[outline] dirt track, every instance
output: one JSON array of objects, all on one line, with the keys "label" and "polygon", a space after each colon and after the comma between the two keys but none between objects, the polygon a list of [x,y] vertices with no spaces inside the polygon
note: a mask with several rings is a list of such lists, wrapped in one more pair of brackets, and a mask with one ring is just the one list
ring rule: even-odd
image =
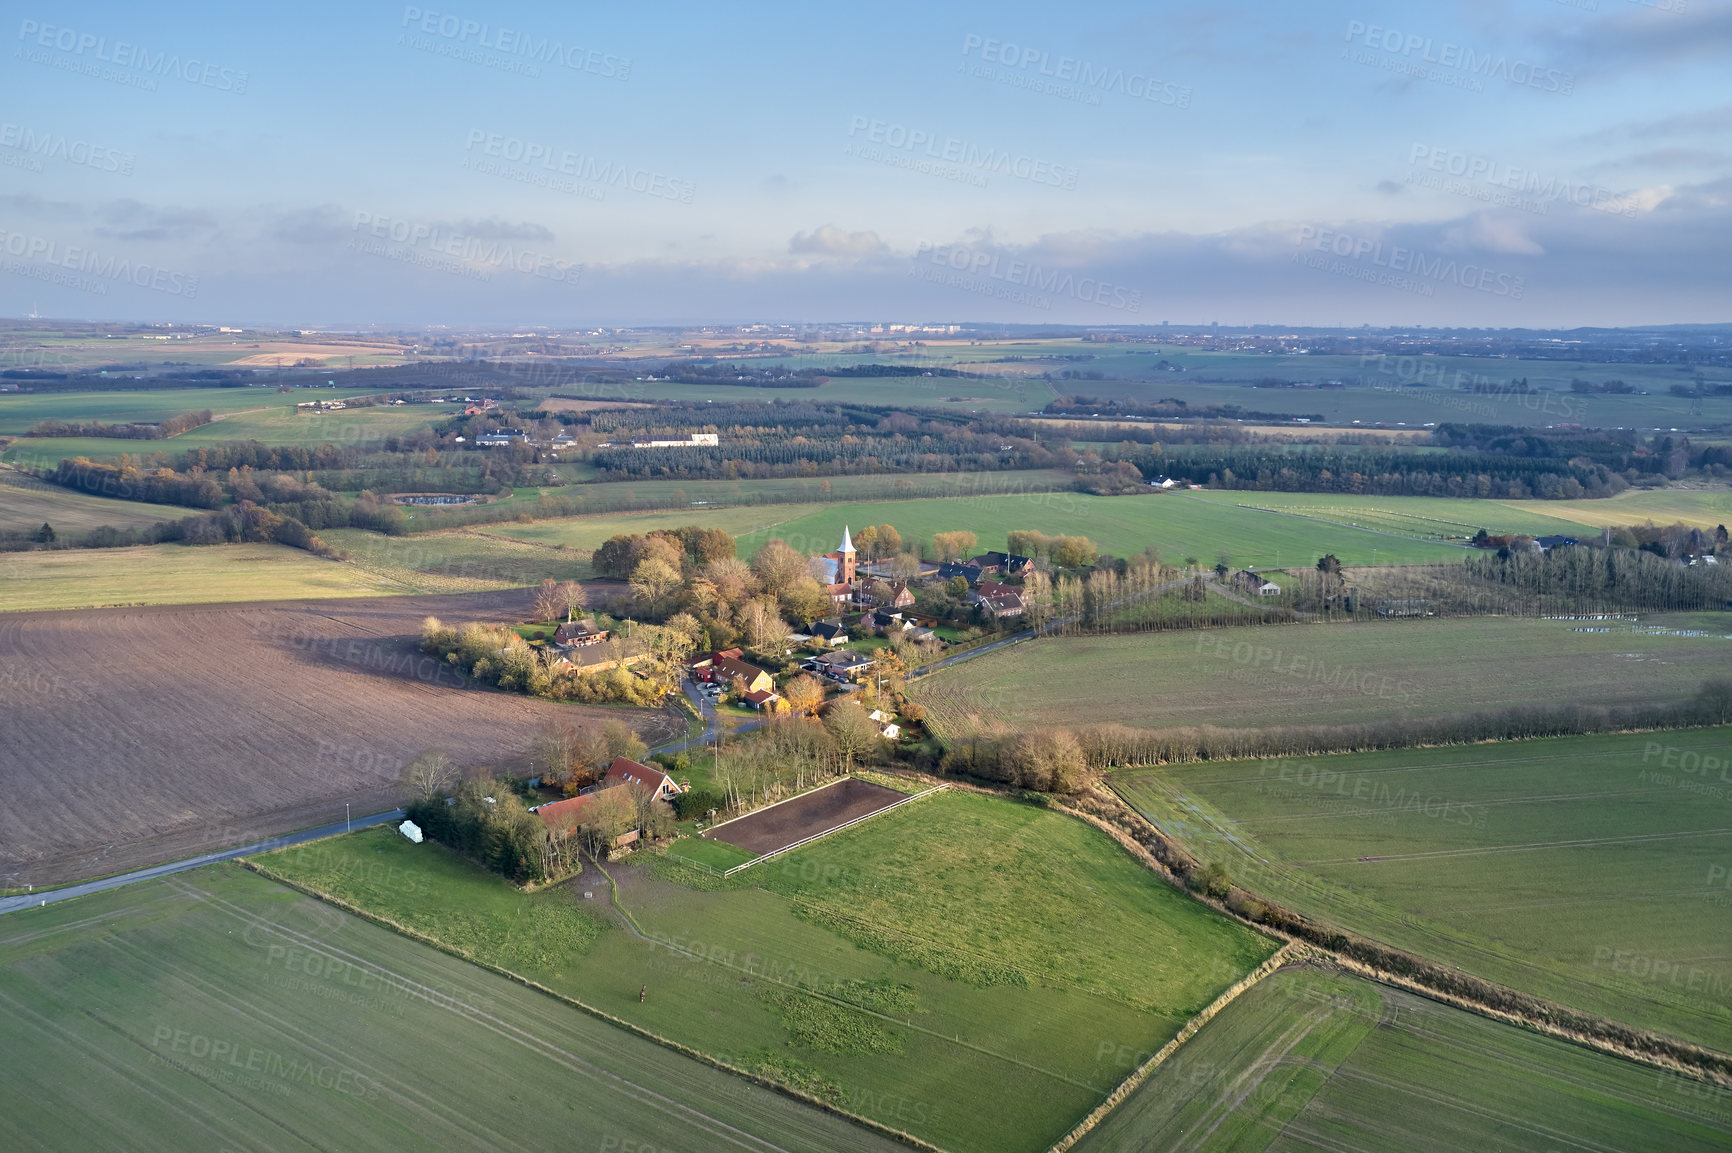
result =
[{"label": "dirt track", "polygon": [[520,763],[540,726],[553,717],[588,722],[624,718],[654,743],[686,731],[683,713],[562,705],[463,685],[455,673],[415,651],[416,634],[425,615],[452,621],[519,619],[530,594],[515,591],[445,596],[177,606],[0,615],[0,887],[56,883],[164,861],[232,843],[343,818],[345,800],[357,815],[390,807],[398,801],[393,785],[407,759],[428,748],[442,749],[460,765]]},{"label": "dirt track", "polygon": [[843,782],[743,817],[705,835],[757,854],[764,854],[832,829],[903,800],[905,794],[850,777]]}]

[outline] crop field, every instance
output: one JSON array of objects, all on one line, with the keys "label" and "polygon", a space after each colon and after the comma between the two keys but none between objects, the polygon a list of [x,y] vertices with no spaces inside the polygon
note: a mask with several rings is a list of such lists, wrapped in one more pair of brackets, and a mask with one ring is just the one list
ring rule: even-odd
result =
[{"label": "crop field", "polygon": [[284,545],[246,544],[195,547],[172,543],[121,548],[0,553],[0,577],[6,592],[0,599],[0,613],[134,605],[192,604],[294,598],[371,597],[408,590],[355,566],[345,565]]},{"label": "crop field", "polygon": [[1593,531],[1593,522],[1573,518],[1570,511],[1580,505],[1609,505],[1612,501],[1568,502],[1537,501],[1517,502],[1449,498],[1358,496],[1350,495],[1215,490],[1185,494],[1182,498],[1227,506],[1255,508],[1274,513],[1347,525],[1401,537],[1464,541],[1483,528],[1492,533],[1524,533],[1528,535],[1579,535]]},{"label": "crop field", "polygon": [[[836,378],[814,389],[628,381],[609,386],[613,394],[632,402],[674,401],[757,402],[798,401],[824,403],[847,403],[1001,413],[1021,413],[1041,409],[1056,397],[1050,385],[1041,379],[974,379],[950,377],[895,377]],[[841,363],[895,363],[894,359],[855,356],[841,358]],[[773,367],[779,358],[755,358],[748,363],[753,367]],[[799,367],[819,367],[801,359]]]},{"label": "crop field", "polygon": [[1290,967],[1262,980],[1215,1017],[1076,1147],[1082,1153],[1219,1153],[1227,1151],[1393,1150],[1433,1153],[1496,1149],[1508,1153],[1552,1153],[1560,1149],[1703,1153],[1732,1145],[1732,1092],[1645,1068],[1343,974]]},{"label": "crop field", "polygon": [[1128,801],[1207,860],[1220,860],[1244,887],[1319,918],[1552,1000],[1732,1052],[1732,727],[1639,735],[1592,736],[1318,758],[1250,761],[1120,772],[1113,783]]},{"label": "crop field", "polygon": [[118,528],[141,527],[163,521],[174,521],[195,514],[197,510],[96,496],[52,485],[10,469],[0,468],[0,531],[35,531],[44,523],[51,523],[58,536],[75,538],[94,528],[106,525]]},{"label": "crop field", "polygon": [[524,896],[496,877],[450,861],[447,851],[374,830],[266,855],[260,863],[429,933],[461,932],[464,947],[602,1010],[741,1067],[794,1085],[957,1152],[1045,1149],[1220,992],[1273,953],[1277,943],[1222,918],[1155,878],[1098,831],[1056,813],[993,798],[946,792],[827,838],[724,883],[663,858],[608,866],[631,917],[584,946],[546,947],[549,912],[590,891],[600,912],[613,888],[591,865],[572,883]]},{"label": "crop field", "polygon": [[727,1148],[758,1152],[896,1148],[871,1132],[696,1061],[518,985],[232,866],[220,867],[7,916],[0,923],[0,1049],[10,1055],[0,1089],[0,1143],[11,1149],[180,1151],[202,1149],[300,1151],[339,1147],[474,1150],[553,1148],[636,1150]]},{"label": "crop field", "polygon": [[946,738],[978,729],[1020,729],[1116,722],[1148,729],[1208,724],[1242,727],[1365,722],[1557,703],[1618,704],[1683,702],[1708,678],[1725,674],[1732,647],[1722,636],[1697,637],[1604,624],[1526,618],[1480,617],[1324,624],[1312,623],[1097,637],[1043,638],[994,652],[921,679],[913,693],[928,710],[927,725]]},{"label": "crop field", "polygon": [[[274,388],[251,387],[245,388],[199,388],[0,394],[0,435],[22,435],[39,421],[51,419],[74,423],[150,423],[183,413],[209,409],[213,414],[292,409],[299,402],[334,399],[369,391],[364,389],[298,389],[281,394]],[[168,441],[112,441],[118,450],[127,448],[148,450],[167,445]]]},{"label": "crop field", "polygon": [[357,572],[370,575],[378,592],[445,593],[494,590],[538,585],[542,579],[588,579],[592,572],[587,551],[561,548],[524,539],[468,529],[404,536],[391,536],[360,529],[326,529],[319,532],[319,538],[348,556]]},{"label": "crop field", "polygon": [[345,801],[358,817],[396,804],[396,782],[406,761],[425,749],[442,749],[461,765],[517,766],[540,727],[555,719],[594,725],[616,717],[641,729],[652,744],[687,731],[683,712],[567,705],[465,686],[457,674],[414,649],[420,622],[429,613],[451,620],[513,619],[524,611],[527,593],[456,597],[309,601],[0,615],[0,715],[6,718],[7,739],[0,744],[0,885],[42,884],[107,873],[343,818]]},{"label": "crop field", "polygon": [[1549,502],[1504,502],[1510,507],[1546,512],[1578,521],[1591,529],[1642,523],[1649,520],[1661,525],[1679,522],[1705,529],[1732,524],[1732,488],[1669,488],[1658,490],[1631,490],[1609,499]]}]

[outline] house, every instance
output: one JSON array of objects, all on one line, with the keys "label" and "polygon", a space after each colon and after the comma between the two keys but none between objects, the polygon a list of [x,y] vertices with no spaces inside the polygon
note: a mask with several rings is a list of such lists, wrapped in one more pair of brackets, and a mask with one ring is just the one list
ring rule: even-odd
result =
[{"label": "house", "polygon": [[807,625],[805,631],[816,642],[828,647],[834,647],[847,644],[850,639],[845,627],[840,622],[820,621]]},{"label": "house", "polygon": [[881,597],[872,598],[873,603],[894,608],[903,608],[910,607],[914,604],[915,598],[905,584],[898,582],[890,586],[890,593],[888,597]]},{"label": "house", "polygon": [[990,551],[970,559],[969,564],[979,568],[983,573],[988,572],[1006,575],[1019,575],[1032,567],[1033,562],[1031,558],[997,551]]},{"label": "house", "polygon": [[984,606],[988,612],[1000,619],[1022,616],[1026,610],[1026,606],[1019,592],[1011,591],[996,596],[978,598],[977,605]]},{"label": "house", "polygon": [[882,731],[882,735],[887,739],[894,741],[899,739],[901,734],[900,727],[896,724],[892,723],[885,726]]},{"label": "house", "polygon": [[648,659],[651,655],[643,641],[636,638],[611,638],[605,642],[556,650],[557,654],[553,660],[555,667],[563,671],[586,673],[620,667],[627,668]]},{"label": "house", "polygon": [[981,580],[982,572],[980,567],[971,563],[966,564],[955,562],[947,562],[938,566],[936,575],[939,580],[948,581],[958,576],[963,577],[971,586]]},{"label": "house", "polygon": [[1020,596],[1022,589],[1018,586],[1014,586],[1000,582],[983,580],[977,585],[976,596],[971,598],[969,603],[974,603],[978,599],[999,597],[1008,594],[1016,594]]},{"label": "house", "polygon": [[834,605],[846,606],[854,599],[855,591],[853,584],[846,582],[837,582],[823,586],[825,594],[829,597]]},{"label": "house", "polygon": [[935,630],[929,627],[915,625],[911,625],[904,632],[904,636],[910,641],[918,644],[938,639]]},{"label": "house", "polygon": [[707,670],[709,676],[700,678],[725,685],[730,685],[736,680],[743,682],[747,694],[773,691],[774,682],[769,673],[736,657],[718,654]]},{"label": "house", "polygon": [[681,786],[660,770],[624,757],[617,757],[608,768],[603,780],[603,789],[624,785],[636,785],[651,790],[657,799],[668,800],[684,791]]},{"label": "house", "polygon": [[749,691],[743,696],[744,701],[754,709],[775,712],[782,697],[771,689]]},{"label": "house", "polygon": [[1579,546],[1580,542],[1577,538],[1565,535],[1548,535],[1534,538],[1534,542],[1543,551],[1549,551],[1553,548]]},{"label": "house", "polygon": [[1713,554],[1699,554],[1686,557],[1686,566],[1693,566],[1702,565],[1707,566],[1718,566],[1718,557]]},{"label": "house", "polygon": [[1249,570],[1240,570],[1229,577],[1229,582],[1243,591],[1258,596],[1279,596],[1283,590],[1280,586]]},{"label": "house", "polygon": [[910,627],[911,623],[903,618],[900,613],[894,613],[884,609],[878,609],[862,616],[862,627],[888,635],[903,631]]},{"label": "house", "polygon": [[1170,478],[1162,476],[1149,481],[1149,486],[1157,489],[1166,490],[1177,487],[1178,483]]},{"label": "house", "polygon": [[868,719],[877,723],[887,723],[894,720],[894,714],[878,709],[873,709],[868,714]]},{"label": "house", "polygon": [[823,654],[815,658],[812,663],[823,674],[837,680],[848,680],[856,677],[875,663],[872,659],[857,651],[851,650],[841,650]]},{"label": "house", "polygon": [[[592,792],[537,806],[531,811],[542,820],[550,832],[570,836],[576,831],[583,821],[585,811],[596,795]],[[639,830],[632,828],[616,837],[609,843],[611,848],[619,848],[637,841],[640,835]]]},{"label": "house", "polygon": [[610,635],[609,630],[601,629],[592,617],[580,621],[563,623],[555,631],[553,642],[556,646],[563,648],[572,648],[598,644],[607,640]]}]

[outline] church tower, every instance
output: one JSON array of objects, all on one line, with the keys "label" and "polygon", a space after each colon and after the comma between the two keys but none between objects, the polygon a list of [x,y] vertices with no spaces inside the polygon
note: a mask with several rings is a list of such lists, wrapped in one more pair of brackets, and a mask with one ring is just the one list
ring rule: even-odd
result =
[{"label": "church tower", "polygon": [[839,562],[837,577],[838,583],[855,584],[857,553],[852,543],[849,528],[845,525],[843,538],[837,554]]}]

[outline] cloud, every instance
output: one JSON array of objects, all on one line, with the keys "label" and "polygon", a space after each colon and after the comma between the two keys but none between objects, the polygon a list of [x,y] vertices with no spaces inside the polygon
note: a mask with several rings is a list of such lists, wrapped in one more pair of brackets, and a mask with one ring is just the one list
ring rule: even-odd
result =
[{"label": "cloud", "polygon": [[483,219],[465,219],[452,226],[452,231],[483,240],[531,240],[551,243],[555,238],[554,232],[542,225],[530,222],[512,223],[493,217]]},{"label": "cloud", "polygon": [[1524,223],[1505,217],[1481,213],[1444,230],[1442,247],[1446,251],[1473,251],[1520,255],[1544,255],[1545,249],[1525,233]]},{"label": "cloud", "polygon": [[338,243],[354,235],[355,214],[330,203],[313,207],[274,214],[264,230],[268,237],[293,245],[310,245]]},{"label": "cloud", "polygon": [[1376,186],[1376,190],[1383,195],[1394,196],[1402,195],[1406,190],[1405,184],[1390,180],[1382,180]]},{"label": "cloud", "polygon": [[135,200],[125,199],[103,205],[97,210],[98,222],[93,229],[94,236],[130,241],[143,240],[187,240],[197,235],[214,232],[218,226],[217,218],[207,210],[154,207]]},{"label": "cloud", "polygon": [[791,254],[860,257],[876,255],[887,251],[887,247],[875,231],[847,232],[832,225],[825,225],[809,233],[796,233],[790,241],[788,250]]},{"label": "cloud", "polygon": [[1718,134],[1732,132],[1732,103],[1646,121],[1629,121],[1598,130],[1582,137],[1584,142],[1599,143],[1629,139],[1649,141],[1670,137],[1703,134]]},{"label": "cloud", "polygon": [[1661,10],[1629,12],[1612,16],[1547,38],[1555,49],[1573,67],[1583,70],[1615,71],[1672,66],[1708,57],[1725,57],[1732,52],[1732,8],[1698,8],[1685,12]]}]

